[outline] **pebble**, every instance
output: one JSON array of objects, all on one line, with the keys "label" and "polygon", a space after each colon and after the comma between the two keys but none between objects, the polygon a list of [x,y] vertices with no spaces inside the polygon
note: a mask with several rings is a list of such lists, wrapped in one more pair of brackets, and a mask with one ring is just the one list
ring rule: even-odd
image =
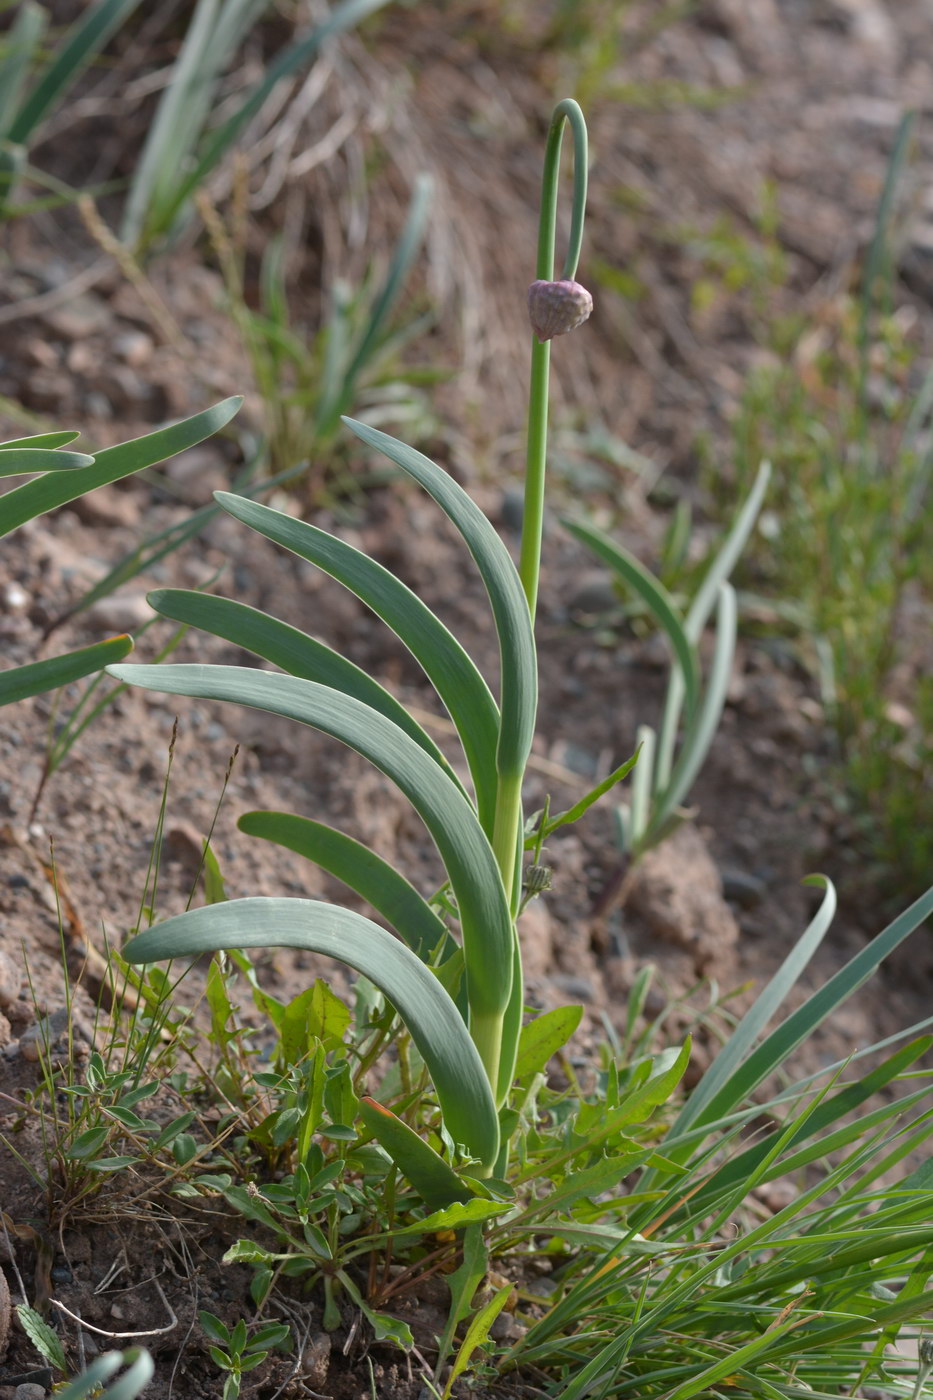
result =
[{"label": "pebble", "polygon": [[140,523],[141,511],[140,498],[135,491],[118,490],[114,485],[105,485],[77,499],[71,507],[80,520],[89,525],[111,525],[137,528]]},{"label": "pebble", "polygon": [[504,528],[517,533],[522,529],[524,514],[524,492],[517,488],[508,488],[503,492],[500,509],[500,522]]},{"label": "pebble", "polygon": [[109,322],[110,315],[109,307],[101,299],[90,294],[85,294],[69,298],[67,303],[46,311],[42,318],[55,334],[70,341],[84,340]]},{"label": "pebble", "polygon": [[556,974],[549,979],[552,984],[558,988],[569,998],[577,998],[584,1002],[593,1002],[596,998],[596,992],[593,984],[590,979],[571,974]]},{"label": "pebble", "polygon": [[760,904],[766,894],[766,886],[763,880],[747,872],[733,868],[724,868],[720,871],[724,898],[748,910]]},{"label": "pebble", "polygon": [[38,1020],[25,1031],[19,1041],[19,1052],[23,1059],[35,1063],[49,1050],[57,1063],[66,1057],[72,1047],[77,1055],[81,1050],[85,1051],[92,1038],[92,1032],[75,1018],[71,1024],[71,1046],[69,1046],[69,1022],[67,1009],[61,1008]]},{"label": "pebble", "polygon": [[92,622],[113,633],[130,632],[152,619],[153,613],[144,593],[137,594],[115,595],[100,599],[89,608],[87,615]]},{"label": "pebble", "polygon": [[598,573],[586,573],[567,601],[567,608],[572,616],[596,616],[617,610],[619,606],[619,598],[608,575],[604,572]]},{"label": "pebble", "polygon": [[4,952],[0,951],[0,1008],[6,1008],[19,997],[21,977],[9,956]]},{"label": "pebble", "polygon": [[148,363],[152,356],[154,344],[150,336],[140,330],[130,330],[117,336],[113,343],[113,348],[116,354],[131,368],[139,368]]},{"label": "pebble", "polygon": [[32,1382],[28,1382],[18,1385],[13,1394],[13,1400],[45,1400],[47,1393],[44,1387]]}]

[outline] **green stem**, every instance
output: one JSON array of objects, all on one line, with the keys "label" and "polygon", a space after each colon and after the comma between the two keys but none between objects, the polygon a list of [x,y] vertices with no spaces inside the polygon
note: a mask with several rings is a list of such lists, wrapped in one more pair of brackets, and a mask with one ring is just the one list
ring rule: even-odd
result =
[{"label": "green stem", "polygon": [[[587,132],[582,110],[573,99],[564,99],[555,107],[548,134],[543,171],[536,272],[537,280],[553,280],[559,167],[564,120],[570,123],[574,144],[574,185],[570,239],[562,274],[564,280],[575,279],[582,241],[587,185]],[[519,572],[533,621],[535,617],[540,566],[546,463],[550,342],[540,342],[533,337],[528,424],[525,493]]]},{"label": "green stem", "polygon": [[507,899],[514,917],[517,911],[517,896],[521,891],[516,889],[516,854],[520,833],[522,814],[522,794],[523,772],[512,774],[500,774],[498,783],[493,840],[493,849],[502,877]]}]

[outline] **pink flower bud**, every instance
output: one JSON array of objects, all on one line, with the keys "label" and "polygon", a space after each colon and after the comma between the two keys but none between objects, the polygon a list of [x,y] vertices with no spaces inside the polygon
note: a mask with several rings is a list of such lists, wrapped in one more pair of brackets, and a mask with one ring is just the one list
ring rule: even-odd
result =
[{"label": "pink flower bud", "polygon": [[532,283],[528,291],[528,308],[532,328],[539,341],[546,341],[557,335],[568,333],[584,322],[592,312],[593,302],[591,294],[580,284],[571,280],[546,281],[538,280]]}]

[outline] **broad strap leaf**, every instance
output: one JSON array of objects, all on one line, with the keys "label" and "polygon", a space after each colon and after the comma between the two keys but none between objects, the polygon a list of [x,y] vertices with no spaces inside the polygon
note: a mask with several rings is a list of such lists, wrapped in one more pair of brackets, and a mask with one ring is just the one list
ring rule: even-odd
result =
[{"label": "broad strap leaf", "polygon": [[495,856],[470,803],[423,750],[394,724],[359,701],[318,684],[295,677],[233,667],[201,665],[164,665],[160,666],[118,666],[109,669],[116,678],[149,689],[204,698],[231,701],[295,719],[331,735],[363,755],[395,782],[424,820],[444,862],[459,910],[471,1011],[492,1017],[500,1016],[509,1002],[514,934],[508,904]]},{"label": "broad strap leaf", "polygon": [[242,397],[231,397],[200,413],[173,425],[96,453],[92,465],[66,472],[53,472],[19,486],[0,497],[0,536],[7,534],[28,520],[77,498],[98,487],[115,481],[168,458],[199,443],[225,426],[237,412],[242,403]]},{"label": "broad strap leaf", "polygon": [[500,648],[501,688],[500,701],[502,714],[497,756],[499,772],[507,775],[524,772],[533,737],[537,702],[537,670],[532,623],[520,578],[507,549],[485,515],[453,478],[428,458],[401,441],[363,423],[345,417],[344,423],[364,442],[383,453],[427,491],[459,530],[479,569],[492,606]]},{"label": "broad strap leaf", "polygon": [[377,984],[401,1015],[430,1072],[449,1134],[483,1163],[490,1166],[498,1152],[499,1136],[496,1109],[480,1057],[453,1002],[429,969],[399,940],[364,916],[333,905],[309,900],[256,897],[195,909],[155,925],[134,938],[122,950],[126,961],[144,963],[229,949],[286,946],[332,956],[356,969]]},{"label": "broad strap leaf", "polygon": [[328,646],[305,633],[263,612],[236,601],[191,590],[159,589],[148,594],[150,605],[160,614],[219,636],[271,662],[288,673],[326,685],[354,697],[386,716],[412,737],[459,786],[459,781],[439,749],[401,703],[363,670]]},{"label": "broad strap leaf", "polygon": [[467,761],[476,794],[481,824],[488,833],[492,831],[495,802],[495,758],[499,727],[498,709],[481,674],[455,638],[423,602],[395,576],[364,553],[327,532],[258,503],[220,491],[214,497],[227,513],[328,573],[360,598],[362,602],[391,628],[420,664],[455,724]]},{"label": "broad strap leaf", "polygon": [[100,670],[109,663],[118,661],[133,650],[133,641],[128,635],[122,634],[99,643],[51,658],[13,668],[0,672],[0,706],[54,689]]},{"label": "broad strap leaf", "polygon": [[4,445],[0,449],[0,477],[49,471],[71,470],[92,465],[95,458],[87,454],[40,448],[17,448]]},{"label": "broad strap leaf", "polygon": [[422,960],[426,962],[441,943],[449,943],[449,955],[456,948],[443,921],[402,875],[363,844],[333,828],[310,819],[286,813],[254,811],[242,814],[237,823],[240,830],[290,849],[312,861],[346,884],[377,910]]}]

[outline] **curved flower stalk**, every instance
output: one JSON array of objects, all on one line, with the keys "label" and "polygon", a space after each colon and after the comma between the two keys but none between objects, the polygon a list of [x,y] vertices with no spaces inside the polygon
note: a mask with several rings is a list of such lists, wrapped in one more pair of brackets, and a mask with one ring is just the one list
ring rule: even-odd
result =
[{"label": "curved flower stalk", "polygon": [[[475,1178],[501,1172],[507,1149],[500,1126],[515,1072],[523,1005],[521,961],[516,921],[522,900],[521,866],[525,842],[521,789],[534,734],[538,671],[532,630],[539,563],[546,441],[548,344],[537,340],[533,355],[525,516],[519,569],[488,519],[447,472],[411,447],[365,424],[343,419],[355,436],[388,458],[430,495],[458,531],[483,580],[499,645],[499,688],[495,697],[474,662],[425,603],[367,555],[320,529],[235,494],[216,493],[226,513],[319,567],[356,594],[411,652],[447,709],[461,744],[470,782],[463,782],[419,723],[379,683],[315,638],[241,604],[184,590],[157,590],[149,599],[164,616],[218,634],[283,668],[288,674],[211,665],[113,666],[110,672],[123,681],[175,694],[233,701],[309,724],[361,753],[396,784],[422,818],[444,864],[450,893],[440,908],[425,901],[404,877],[341,831],[286,813],[247,813],[241,828],[299,851],[352,886],[390,922],[398,939],[359,915],[317,901],[245,899],[188,912],[139,934],[123,951],[129,961],[146,962],[224,948],[290,945],[338,956],[379,985],[401,1015],[432,1077],[446,1132],[468,1159]],[[534,294],[551,305],[552,335],[571,328],[559,315],[579,259],[586,188],[586,131],[578,104],[565,100],[555,110],[546,150],[537,282],[551,278],[561,134],[565,120],[573,129],[576,165],[570,246],[562,283]],[[364,1099],[360,1115],[427,1201],[461,1201],[473,1188],[390,1111]],[[547,831],[578,814],[609,785],[605,783],[572,811],[548,823]],[[589,294],[569,292],[577,321]],[[457,939],[443,919],[456,913]]]}]

